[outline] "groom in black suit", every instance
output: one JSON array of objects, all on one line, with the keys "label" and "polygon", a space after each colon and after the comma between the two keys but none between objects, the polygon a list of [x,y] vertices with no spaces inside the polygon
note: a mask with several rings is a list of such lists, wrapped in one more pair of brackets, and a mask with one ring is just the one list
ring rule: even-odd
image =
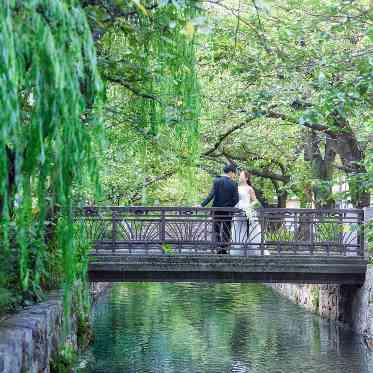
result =
[{"label": "groom in black suit", "polygon": [[[237,183],[234,180],[237,170],[233,164],[229,164],[224,167],[224,174],[221,176],[215,179],[211,190],[208,196],[201,204],[203,208],[213,199],[212,207],[225,207],[230,208],[235,207],[239,200]],[[231,239],[231,231],[232,213],[228,211],[215,211],[213,216],[214,222],[214,227],[215,241],[221,249],[218,250],[218,254],[227,254],[227,248]]]}]

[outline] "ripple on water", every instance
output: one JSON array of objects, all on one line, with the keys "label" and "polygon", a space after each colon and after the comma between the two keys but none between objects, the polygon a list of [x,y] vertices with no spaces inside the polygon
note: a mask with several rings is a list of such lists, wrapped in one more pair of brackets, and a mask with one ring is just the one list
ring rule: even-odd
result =
[{"label": "ripple on water", "polygon": [[373,354],[367,350],[359,336],[344,328],[339,327],[334,323],[322,320],[274,293],[271,289],[259,284],[165,283],[129,283],[114,285],[110,292],[97,304],[94,314],[95,341],[89,350],[82,356],[76,371],[82,373],[175,373],[317,373],[373,373]]}]

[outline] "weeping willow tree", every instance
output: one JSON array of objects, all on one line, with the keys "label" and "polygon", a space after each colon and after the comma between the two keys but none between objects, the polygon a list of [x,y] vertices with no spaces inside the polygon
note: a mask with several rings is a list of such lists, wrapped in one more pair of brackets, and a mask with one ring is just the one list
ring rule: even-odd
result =
[{"label": "weeping willow tree", "polygon": [[[102,75],[108,83],[106,113],[106,123],[109,145],[106,154],[103,180],[107,199],[114,204],[136,203],[153,204],[155,199],[148,193],[155,179],[158,188],[160,181],[178,173],[186,182],[199,155],[199,87],[195,68],[196,62],[195,54],[198,12],[193,1],[179,6],[165,2],[143,2],[146,11],[129,6],[121,12],[132,16],[123,16],[109,29],[98,43],[98,50]],[[106,15],[100,14],[97,6],[89,9],[92,18],[106,19]]]},{"label": "weeping willow tree", "polygon": [[97,73],[95,49],[85,14],[76,0],[27,0],[23,1],[3,0],[0,5],[0,207],[1,214],[0,249],[0,308],[18,300],[21,296],[34,299],[40,297],[45,289],[64,283],[66,294],[82,269],[72,219],[72,203],[74,191],[89,183],[95,183],[97,177],[95,156],[101,136],[99,116],[101,83]]}]

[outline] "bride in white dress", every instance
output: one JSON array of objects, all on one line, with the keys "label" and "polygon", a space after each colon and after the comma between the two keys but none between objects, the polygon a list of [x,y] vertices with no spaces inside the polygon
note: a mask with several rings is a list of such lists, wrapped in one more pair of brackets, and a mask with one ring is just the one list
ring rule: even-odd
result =
[{"label": "bride in white dress", "polygon": [[238,191],[239,195],[239,201],[236,207],[242,209],[242,214],[234,216],[232,227],[232,248],[230,251],[231,255],[246,255],[243,246],[246,246],[248,255],[260,255],[261,229],[254,207],[257,203],[255,192],[251,185],[250,174],[246,171],[240,171]]}]

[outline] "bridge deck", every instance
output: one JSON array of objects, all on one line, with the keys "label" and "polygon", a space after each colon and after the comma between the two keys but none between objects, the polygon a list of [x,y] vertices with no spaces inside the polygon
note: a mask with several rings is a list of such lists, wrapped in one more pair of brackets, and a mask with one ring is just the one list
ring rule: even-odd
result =
[{"label": "bridge deck", "polygon": [[115,255],[106,254],[102,255],[92,255],[89,267],[89,277],[92,282],[107,281],[115,282],[148,281],[207,281],[230,282],[271,282],[294,283],[324,283],[361,285],[364,281],[367,263],[366,259],[355,257],[283,256],[260,256],[244,257],[225,255],[140,255],[133,254],[125,255]]}]

